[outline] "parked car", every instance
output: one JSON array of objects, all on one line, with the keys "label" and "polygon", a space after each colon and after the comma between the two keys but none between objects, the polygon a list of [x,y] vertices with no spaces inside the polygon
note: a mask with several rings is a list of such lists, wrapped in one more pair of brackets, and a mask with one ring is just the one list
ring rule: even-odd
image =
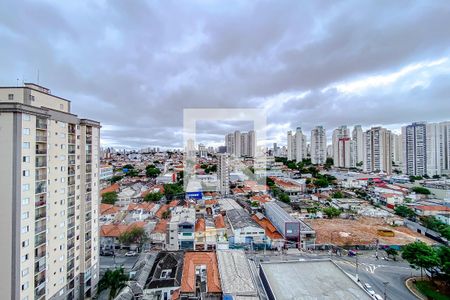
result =
[{"label": "parked car", "polygon": [[354,250],[349,250],[348,252],[348,256],[352,257],[357,255],[357,252]]},{"label": "parked car", "polygon": [[134,251],[130,251],[124,254],[126,255],[124,256],[128,257],[132,257],[137,255],[138,254]]}]

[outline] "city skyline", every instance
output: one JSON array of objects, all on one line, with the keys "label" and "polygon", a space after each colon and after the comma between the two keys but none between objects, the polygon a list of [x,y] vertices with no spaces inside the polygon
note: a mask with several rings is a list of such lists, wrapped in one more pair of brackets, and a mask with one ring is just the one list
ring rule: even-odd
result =
[{"label": "city skyline", "polygon": [[[113,3],[106,5],[100,2],[61,4],[5,1],[1,4],[0,35],[6,46],[2,48],[1,86],[15,86],[23,81],[36,83],[51,88],[54,93],[72,99],[72,110],[77,114],[100,121],[102,125],[102,145],[131,148],[156,147],[182,148],[182,112],[184,108],[265,108],[268,118],[268,143],[276,142],[281,144],[287,131],[300,126],[306,133],[319,124],[331,130],[341,125],[361,124],[365,128],[376,126],[399,130],[403,125],[418,121],[439,122],[448,119],[450,91],[445,81],[450,71],[450,53],[449,11],[444,2],[422,3],[382,3],[362,4],[354,0],[332,5],[295,2],[272,3],[266,2],[238,3],[224,7],[220,2],[179,4],[167,2],[158,4],[134,3]],[[210,129],[216,133],[206,136],[211,140],[220,140],[230,127],[216,121]],[[349,17],[349,11],[358,10],[358,16]],[[9,15],[10,10],[17,11],[17,16]]]}]

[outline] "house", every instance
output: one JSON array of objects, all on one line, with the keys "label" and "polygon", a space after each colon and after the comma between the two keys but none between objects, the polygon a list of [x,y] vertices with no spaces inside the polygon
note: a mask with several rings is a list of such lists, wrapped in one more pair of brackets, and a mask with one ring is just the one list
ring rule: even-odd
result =
[{"label": "house", "polygon": [[174,292],[180,288],[183,269],[184,253],[180,251],[175,251],[171,252],[167,251],[162,251],[158,253],[143,289],[143,299],[168,299],[166,300],[176,299],[174,296]]},{"label": "house", "polygon": [[144,202],[140,203],[130,203],[127,208],[130,217],[136,221],[142,221],[154,216],[155,211],[154,213],[153,207],[154,208],[156,204],[154,203],[147,202]]},{"label": "house", "polygon": [[442,205],[420,205],[418,206],[414,206],[413,208],[415,213],[419,216],[433,216],[450,213],[450,207]]},{"label": "house", "polygon": [[196,222],[195,229],[195,243],[196,249],[201,250],[212,250],[216,249],[217,243],[220,242],[226,242],[225,234],[226,230],[222,214],[215,217],[207,216],[204,218],[198,218]]},{"label": "house", "polygon": [[119,192],[120,188],[119,184],[117,183],[115,183],[110,186],[105,188],[100,191],[100,195],[102,195],[109,192]]},{"label": "house", "polygon": [[[119,237],[124,233],[134,228],[145,228],[148,223],[140,221],[130,224],[108,224],[100,226],[100,244],[101,248],[106,249],[118,248],[123,245],[119,242]],[[130,248],[134,248],[138,245],[130,245]]]},{"label": "house", "polygon": [[222,300],[222,291],[217,260],[215,252],[209,251],[197,251],[193,252],[189,251],[184,254],[184,262],[180,292],[180,300],[197,299]]},{"label": "house", "polygon": [[278,188],[285,193],[290,196],[298,195],[304,193],[306,190],[306,180],[304,179],[299,179],[293,180],[295,179],[288,178],[270,177]]},{"label": "house", "polygon": [[117,207],[111,204],[100,203],[100,215],[99,220],[101,224],[109,223],[115,220],[118,214],[120,213],[120,209]]},{"label": "house", "polygon": [[167,226],[168,220],[164,219],[160,219],[157,223],[153,230],[149,235],[150,241],[153,245],[159,246],[160,250],[165,248],[166,237],[167,233]]}]

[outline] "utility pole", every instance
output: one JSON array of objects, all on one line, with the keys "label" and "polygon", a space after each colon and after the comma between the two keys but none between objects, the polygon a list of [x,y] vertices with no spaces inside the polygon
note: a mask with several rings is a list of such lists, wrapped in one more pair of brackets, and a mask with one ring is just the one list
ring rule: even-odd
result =
[{"label": "utility pole", "polygon": [[356,278],[358,282],[359,280],[358,265],[358,255],[357,253],[355,257],[356,259]]}]

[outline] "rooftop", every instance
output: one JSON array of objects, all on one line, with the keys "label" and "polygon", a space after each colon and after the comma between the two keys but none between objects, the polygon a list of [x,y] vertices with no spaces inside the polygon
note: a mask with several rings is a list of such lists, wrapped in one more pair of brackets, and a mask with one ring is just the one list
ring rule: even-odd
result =
[{"label": "rooftop", "polygon": [[235,209],[227,211],[227,217],[230,223],[234,229],[236,229],[248,227],[260,227],[250,216],[247,212],[242,209]]},{"label": "rooftop", "polygon": [[297,261],[269,263],[261,263],[261,272],[267,281],[274,299],[311,299],[348,300],[373,299],[363,289],[330,260],[317,260],[313,261]]},{"label": "rooftop", "polygon": [[222,291],[219,276],[219,272],[218,265],[216,257],[215,252],[207,251],[198,251],[194,252],[186,252],[184,258],[184,264],[182,276],[181,289],[181,293],[196,293],[196,272],[197,267],[206,267],[206,291],[209,293],[219,293]]}]

